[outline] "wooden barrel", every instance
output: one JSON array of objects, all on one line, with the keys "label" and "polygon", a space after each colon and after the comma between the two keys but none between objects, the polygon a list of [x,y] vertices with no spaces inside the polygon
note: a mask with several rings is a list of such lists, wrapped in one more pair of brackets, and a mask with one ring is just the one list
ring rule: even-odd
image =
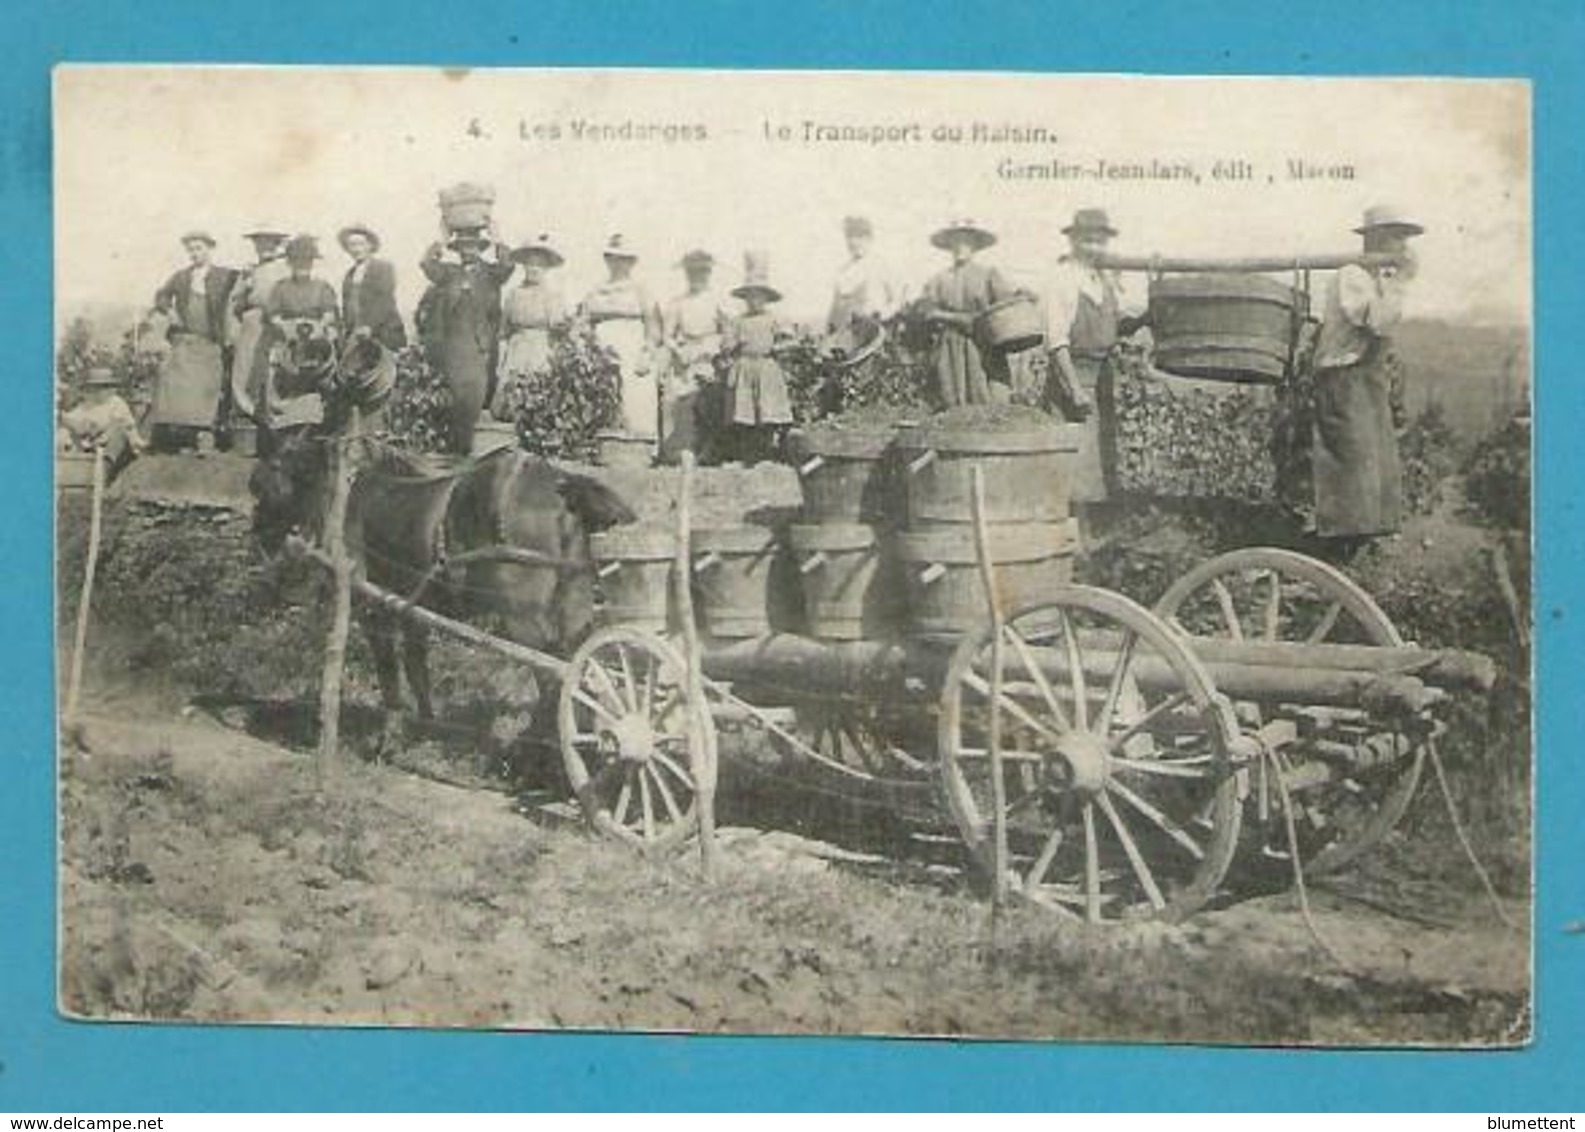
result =
[{"label": "wooden barrel", "polygon": [[794,524],[788,531],[802,588],[808,635],[825,640],[854,640],[887,635],[891,620],[886,605],[888,587],[876,584],[882,579],[882,542],[872,526],[848,523]]},{"label": "wooden barrel", "polygon": [[1011,353],[1030,349],[1041,344],[1045,338],[1044,321],[1038,304],[1029,295],[1017,295],[992,305],[978,316],[978,328],[981,338],[995,350]]},{"label": "wooden barrel", "polygon": [[626,624],[660,633],[668,630],[672,569],[677,549],[675,532],[663,528],[638,525],[613,527],[590,537],[590,552],[595,563],[600,600],[596,615],[602,624]]},{"label": "wooden barrel", "polygon": [[938,524],[963,524],[971,521],[971,471],[976,464],[983,469],[989,523],[1053,522],[1068,519],[1073,461],[1081,445],[1083,426],[1053,422],[1005,429],[970,429],[925,425],[900,429],[896,443],[901,457],[909,527],[916,528]]},{"label": "wooden barrel", "polygon": [[704,630],[715,638],[738,639],[765,635],[771,631],[771,583],[778,556],[779,544],[775,532],[767,527],[745,526],[700,529],[692,532],[693,584]]},{"label": "wooden barrel", "polygon": [[819,429],[796,431],[788,438],[802,489],[805,515],[817,523],[883,523],[897,519],[901,500],[888,458],[896,429]]},{"label": "wooden barrel", "polygon": [[[897,536],[896,549],[903,566],[908,604],[907,628],[913,636],[948,637],[964,633],[983,623],[988,615],[986,594],[980,573],[973,528],[962,524],[905,532]],[[1070,582],[1078,538],[1076,520],[1058,522],[1006,524],[990,528],[990,548],[997,588],[1004,610],[1012,611],[1040,599],[1054,587]]]},{"label": "wooden barrel", "polygon": [[1263,276],[1242,274],[1176,275],[1153,280],[1149,288],[1150,322],[1155,343],[1155,364],[1160,370],[1180,376],[1246,383],[1277,383],[1287,374],[1299,324],[1306,312],[1304,296],[1292,287]]}]

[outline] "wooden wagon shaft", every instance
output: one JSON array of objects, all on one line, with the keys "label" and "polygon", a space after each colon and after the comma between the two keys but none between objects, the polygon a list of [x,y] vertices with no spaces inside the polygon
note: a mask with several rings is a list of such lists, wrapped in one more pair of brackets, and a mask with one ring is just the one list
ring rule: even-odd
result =
[{"label": "wooden wagon shaft", "polygon": [[[916,696],[938,688],[951,650],[935,644],[865,641],[825,643],[794,635],[780,634],[754,640],[711,645],[705,650],[704,667],[713,679],[753,686],[756,697],[784,691],[789,694]],[[1420,712],[1441,698],[1441,692],[1417,677],[1397,673],[1323,665],[1301,666],[1288,663],[1254,663],[1214,659],[1205,664],[1218,690],[1234,699]],[[1182,682],[1166,662],[1147,653],[1136,653],[1132,670],[1138,683],[1147,691],[1175,691]],[[1117,661],[1117,651],[1084,650],[1084,674],[1102,689]],[[1061,649],[1031,648],[1044,674],[1057,681],[1067,681],[1067,659]],[[1026,674],[1021,665],[1007,660],[1009,680]]]},{"label": "wooden wagon shaft", "polygon": [[[1194,636],[1189,639],[1196,655],[1207,664],[1227,663],[1262,666],[1279,666],[1415,676],[1425,684],[1442,689],[1488,693],[1496,682],[1496,666],[1491,659],[1478,653],[1449,649],[1423,649],[1418,647],[1246,640],[1242,641]],[[1117,634],[1080,630],[1083,647],[1106,652],[1115,652],[1121,640]]]},{"label": "wooden wagon shaft", "polygon": [[1374,253],[1355,252],[1317,255],[1225,257],[1173,257],[1102,255],[1097,262],[1103,269],[1171,273],[1207,273],[1276,272],[1301,270],[1330,270],[1353,264],[1369,266],[1392,262],[1395,257]]},{"label": "wooden wagon shaft", "polygon": [[[355,575],[351,583],[353,592],[361,598],[434,630],[488,650],[541,671],[560,676],[566,671],[566,662],[562,659],[521,644],[503,639],[461,622],[437,614],[414,603],[409,599],[378,587]],[[305,557],[328,569],[332,568],[332,561],[325,553],[297,536],[291,536],[286,543],[291,552]]]}]

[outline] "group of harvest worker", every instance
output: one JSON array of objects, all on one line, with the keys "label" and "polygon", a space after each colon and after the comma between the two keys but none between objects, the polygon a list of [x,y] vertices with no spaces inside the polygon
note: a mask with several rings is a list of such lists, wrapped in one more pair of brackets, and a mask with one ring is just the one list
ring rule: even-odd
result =
[{"label": "group of harvest worker", "polygon": [[[514,389],[550,372],[555,332],[581,322],[608,353],[619,375],[619,427],[666,459],[726,435],[726,449],[748,460],[777,458],[794,414],[778,351],[793,329],[777,313],[781,297],[765,252],[750,250],[729,301],[715,288],[716,257],[697,247],[674,260],[684,282],[674,298],[658,303],[634,273],[642,253],[625,234],[612,234],[600,250],[605,278],[577,303],[568,303],[556,279],[566,254],[548,232],[511,247],[497,240],[487,214],[449,228],[417,263],[427,285],[414,318],[419,340],[452,399],[446,448],[467,455],[481,419],[515,419]],[[972,219],[953,219],[928,237],[948,261],[915,291],[900,281],[874,253],[875,227],[867,217],[849,216],[841,226],[848,253],[832,284],[824,330],[835,357],[859,355],[876,341],[875,329],[901,317],[929,328],[927,369],[935,402],[946,408],[1017,400],[1083,427],[1073,495],[1078,503],[1102,500],[1114,492],[1105,456],[1114,419],[1112,360],[1118,343],[1149,322],[1146,288],[1106,264],[1117,230],[1101,208],[1081,208],[1061,230],[1067,246],[1035,293],[1016,285],[983,254],[998,242],[995,233]],[[369,382],[391,383],[390,356],[408,342],[397,300],[397,273],[372,226],[355,222],[336,235],[347,261],[337,289],[318,274],[321,252],[315,238],[264,225],[247,232],[257,260],[242,271],[216,266],[212,235],[194,230],[181,238],[189,262],[157,290],[154,308],[167,320],[169,347],[143,429],[154,446],[209,451],[237,420],[257,425],[261,449],[285,430],[322,424],[321,389],[292,379],[316,342],[340,359],[365,346]],[[1396,531],[1402,519],[1402,488],[1393,409],[1390,338],[1417,262],[1409,241],[1424,229],[1395,208],[1373,207],[1357,228],[1365,255],[1331,275],[1321,299],[1313,367],[1317,405],[1312,447],[1317,534],[1340,541]],[[985,312],[1019,295],[1038,300],[1045,336],[1040,348],[1011,354],[995,349],[982,331]],[[724,396],[705,402],[700,390],[724,373]]]}]

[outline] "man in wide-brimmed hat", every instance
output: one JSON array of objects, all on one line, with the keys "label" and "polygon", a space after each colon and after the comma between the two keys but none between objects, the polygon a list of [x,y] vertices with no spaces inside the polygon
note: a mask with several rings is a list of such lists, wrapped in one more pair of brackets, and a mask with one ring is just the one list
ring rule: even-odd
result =
[{"label": "man in wide-brimmed hat", "polygon": [[1084,424],[1080,450],[1074,465],[1073,500],[1081,505],[1104,499],[1116,491],[1116,448],[1115,375],[1108,362],[1121,330],[1144,314],[1143,295],[1131,293],[1118,273],[1098,265],[1118,232],[1103,209],[1081,207],[1062,231],[1069,246],[1046,284],[1044,294],[1047,316],[1048,373],[1045,403],[1068,420]]},{"label": "man in wide-brimmed hat", "polygon": [[214,448],[214,433],[221,420],[230,333],[229,301],[238,273],[211,263],[216,241],[206,230],[193,230],[182,234],[181,243],[190,263],[170,277],[156,292],[153,308],[167,319],[170,349],[155,385],[150,421],[157,442],[163,447],[195,443],[201,453]]},{"label": "man in wide-brimmed hat", "polygon": [[631,435],[652,440],[659,438],[659,389],[653,355],[661,343],[661,314],[646,288],[632,277],[639,256],[631,241],[622,233],[612,234],[602,251],[608,278],[585,296],[578,314],[592,326],[595,338],[615,355],[621,372],[621,421],[623,429]]},{"label": "man in wide-brimmed hat", "polygon": [[254,247],[256,262],[242,273],[232,293],[231,305],[236,324],[230,383],[233,409],[248,417],[257,416],[257,405],[268,371],[268,351],[265,347],[265,303],[274,286],[290,274],[283,254],[290,234],[281,226],[264,222],[243,233]]},{"label": "man in wide-brimmed hat", "polygon": [[712,283],[714,257],[703,248],[687,251],[678,264],[687,279],[685,291],[671,300],[662,311],[662,334],[669,361],[662,390],[661,457],[663,461],[675,460],[684,450],[699,450],[698,398],[703,384],[713,376],[714,358],[722,350],[723,336],[730,317]]},{"label": "man in wide-brimmed hat", "polygon": [[1401,318],[1405,289],[1417,272],[1417,259],[1408,241],[1425,230],[1398,207],[1379,205],[1368,208],[1355,232],[1361,236],[1366,261],[1339,269],[1328,285],[1314,356],[1315,422],[1312,455],[1316,533],[1332,542],[1340,557],[1347,557],[1367,539],[1399,530],[1403,516],[1402,471],[1396,433],[1402,408],[1395,408],[1395,384],[1402,379],[1401,364],[1392,349],[1390,334]]},{"label": "man in wide-brimmed hat", "polygon": [[501,291],[517,268],[506,245],[492,240],[484,228],[454,231],[445,244],[431,244],[419,266],[430,283],[418,306],[417,328],[431,366],[443,377],[451,396],[445,449],[454,455],[470,455],[478,422],[493,392],[499,353]]},{"label": "man in wide-brimmed hat", "polygon": [[389,350],[400,350],[407,342],[406,332],[396,299],[396,274],[393,264],[377,255],[382,242],[371,226],[355,222],[341,228],[337,235],[338,243],[353,261],[342,280],[342,311],[344,324],[352,335],[372,338]]},{"label": "man in wide-brimmed hat", "polygon": [[81,401],[61,416],[61,424],[72,446],[81,451],[101,450],[105,460],[106,482],[114,478],[145,446],[132,411],[121,394],[121,381],[110,367],[96,365],[88,371],[81,384]]},{"label": "man in wide-brimmed hat", "polygon": [[936,231],[930,238],[932,244],[952,255],[951,265],[927,282],[919,304],[924,317],[937,331],[934,359],[939,401],[948,408],[969,404],[987,404],[993,400],[990,379],[992,368],[1005,380],[1005,367],[984,350],[976,330],[979,317],[991,306],[1019,293],[998,269],[977,262],[977,253],[996,244],[996,236],[973,220],[959,218]]}]

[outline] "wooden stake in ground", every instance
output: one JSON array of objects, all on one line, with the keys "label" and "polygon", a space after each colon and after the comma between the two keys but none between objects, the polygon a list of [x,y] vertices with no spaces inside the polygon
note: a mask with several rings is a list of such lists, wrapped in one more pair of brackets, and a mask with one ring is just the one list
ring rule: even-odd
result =
[{"label": "wooden stake in ground", "polygon": [[79,597],[74,642],[63,721],[70,722],[75,718],[80,696],[91,604],[101,539],[102,501],[105,483],[104,449],[96,444],[93,453],[89,540],[87,549],[83,583]]},{"label": "wooden stake in ground", "polygon": [[316,784],[322,790],[333,777],[338,759],[340,706],[347,640],[349,633],[353,565],[345,548],[345,520],[353,468],[346,446],[359,432],[360,412],[353,407],[345,436],[328,438],[332,495],[326,519],[324,542],[327,556],[331,562],[333,582],[333,611],[324,659],[322,678],[320,741],[316,763]]},{"label": "wooden stake in ground", "polygon": [[978,563],[985,591],[992,630],[989,732],[988,736],[989,760],[992,779],[993,833],[993,909],[998,909],[1005,903],[1007,890],[1008,853],[1005,786],[1001,745],[1001,713],[998,706],[1002,701],[1003,659],[1003,616],[996,582],[984,493],[983,468],[977,464],[971,468],[971,505]]},{"label": "wooden stake in ground", "polygon": [[691,550],[691,498],[694,455],[686,450],[682,453],[677,509],[678,529],[674,577],[678,615],[681,625],[689,703],[694,705],[699,715],[697,722],[703,732],[697,745],[701,763],[694,768],[702,873],[707,881],[714,881],[717,870],[715,799],[718,775],[718,755],[714,728],[708,725],[708,706],[706,702],[700,648],[695,622],[691,588],[692,571]]}]

